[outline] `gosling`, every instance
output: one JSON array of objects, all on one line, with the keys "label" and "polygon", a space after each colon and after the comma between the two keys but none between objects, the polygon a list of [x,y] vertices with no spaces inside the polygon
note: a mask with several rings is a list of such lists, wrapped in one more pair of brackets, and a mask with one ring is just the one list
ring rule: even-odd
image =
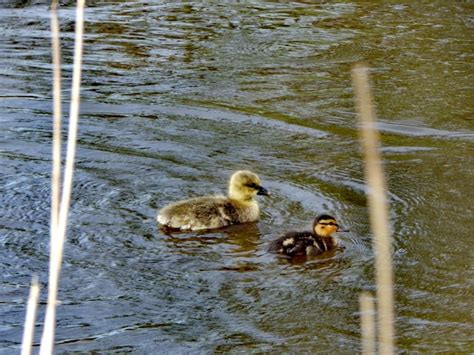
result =
[{"label": "gosling", "polygon": [[258,221],[260,214],[260,210],[254,195],[259,195],[270,196],[269,192],[261,185],[259,177],[255,173],[245,170],[234,172],[231,177],[229,183],[228,197],[222,195],[198,197],[176,202],[169,205],[161,209],[158,213],[157,220],[160,224],[169,228],[183,230],[190,230],[194,231],[219,228],[235,224]]},{"label": "gosling", "polygon": [[270,251],[290,257],[299,256],[315,256],[334,249],[338,246],[338,239],[332,235],[336,232],[343,232],[348,231],[341,228],[334,217],[326,214],[322,214],[315,218],[312,231],[295,232],[295,231],[288,232],[282,237],[274,241],[270,245]]}]

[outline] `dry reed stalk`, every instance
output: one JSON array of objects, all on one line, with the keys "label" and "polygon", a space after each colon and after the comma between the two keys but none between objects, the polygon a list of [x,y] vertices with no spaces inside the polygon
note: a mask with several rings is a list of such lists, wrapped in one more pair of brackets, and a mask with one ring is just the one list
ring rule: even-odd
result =
[{"label": "dry reed stalk", "polygon": [[368,355],[375,354],[375,317],[374,300],[371,294],[363,292],[360,297],[361,322],[362,344],[362,355]]},{"label": "dry reed stalk", "polygon": [[34,275],[32,279],[27,305],[27,309],[24,326],[24,330],[22,342],[21,355],[30,355],[32,352],[32,348],[36,316],[40,291],[40,287],[38,282],[38,278]]},{"label": "dry reed stalk", "polygon": [[52,153],[53,159],[52,178],[51,185],[52,189],[51,202],[51,224],[50,231],[51,237],[56,234],[58,224],[60,200],[61,178],[61,115],[62,111],[61,100],[61,59],[59,31],[59,26],[57,10],[58,5],[57,0],[53,0],[51,7],[51,26],[52,48],[53,80],[53,140]]},{"label": "dry reed stalk", "polygon": [[379,153],[380,141],[375,121],[375,111],[371,94],[367,67],[359,64],[352,69],[352,77],[355,93],[355,100],[361,126],[361,142],[364,151],[365,175],[368,187],[368,199],[371,227],[374,238],[377,294],[378,333],[379,349],[381,354],[393,354],[394,348],[393,344],[394,330],[393,319],[393,284],[390,234],[388,224],[388,204],[386,196],[385,180]]},{"label": "dry reed stalk", "polygon": [[67,220],[71,196],[77,136],[80,96],[80,83],[82,64],[83,30],[84,20],[84,0],[78,0],[76,8],[75,42],[74,49],[73,76],[71,98],[68,137],[66,159],[63,188],[59,208],[59,213],[57,226],[51,228],[57,228],[54,235],[51,235],[50,258],[50,264],[48,290],[48,301],[44,328],[41,343],[40,354],[45,355],[53,353],[55,335],[57,295],[61,267],[63,254],[63,249],[67,224]]}]

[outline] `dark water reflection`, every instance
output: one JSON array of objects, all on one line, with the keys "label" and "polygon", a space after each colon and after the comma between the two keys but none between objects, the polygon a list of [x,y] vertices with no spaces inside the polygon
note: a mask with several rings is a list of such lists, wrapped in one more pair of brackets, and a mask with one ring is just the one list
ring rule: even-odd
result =
[{"label": "dark water reflection", "polygon": [[[86,36],[78,159],[58,315],[57,351],[146,352],[326,352],[349,353],[359,350],[358,295],[363,290],[374,290],[373,260],[349,70],[354,62],[364,60],[371,63],[390,193],[395,265],[398,349],[404,352],[469,352],[472,348],[472,262],[473,140],[472,4],[463,3],[394,5],[375,2],[344,2],[328,4],[261,2],[231,5],[194,3],[112,2],[95,1],[87,11]],[[1,175],[0,266],[3,277],[0,293],[0,342],[3,353],[18,351],[31,273],[38,273],[45,288],[47,277],[51,144],[51,78],[48,10],[44,1],[4,2],[0,11],[0,119],[3,127],[0,145]],[[262,221],[207,233],[164,234],[155,223],[156,208],[180,198],[225,191],[230,172],[244,167],[258,172],[274,197],[262,200]],[[292,263],[267,253],[268,243],[285,230],[308,227],[316,213],[333,212],[352,232],[341,236],[345,249],[318,259]],[[63,2],[60,11],[67,98],[71,73],[74,9],[71,2]],[[36,341],[42,328],[38,321]]]}]

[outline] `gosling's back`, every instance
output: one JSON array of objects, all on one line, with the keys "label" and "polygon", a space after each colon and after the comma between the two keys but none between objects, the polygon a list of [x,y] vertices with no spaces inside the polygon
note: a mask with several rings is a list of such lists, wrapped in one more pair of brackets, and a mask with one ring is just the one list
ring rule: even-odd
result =
[{"label": "gosling's back", "polygon": [[203,196],[173,203],[167,206],[160,211],[157,219],[158,222],[171,228],[186,230],[197,230],[218,228],[239,223],[252,222],[258,220],[259,216],[259,209],[258,204],[254,201],[250,203],[243,204],[238,201],[230,199],[224,196]]}]

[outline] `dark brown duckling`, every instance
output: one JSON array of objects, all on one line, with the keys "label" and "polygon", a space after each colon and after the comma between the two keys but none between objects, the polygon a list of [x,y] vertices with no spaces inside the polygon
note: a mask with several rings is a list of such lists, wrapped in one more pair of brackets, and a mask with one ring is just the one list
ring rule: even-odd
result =
[{"label": "dark brown duckling", "polygon": [[270,244],[270,251],[276,253],[291,257],[296,256],[315,256],[336,248],[338,244],[338,239],[332,235],[336,232],[345,231],[337,223],[335,218],[326,214],[322,214],[315,218],[312,231],[306,231],[300,232],[292,231],[287,233]]}]

